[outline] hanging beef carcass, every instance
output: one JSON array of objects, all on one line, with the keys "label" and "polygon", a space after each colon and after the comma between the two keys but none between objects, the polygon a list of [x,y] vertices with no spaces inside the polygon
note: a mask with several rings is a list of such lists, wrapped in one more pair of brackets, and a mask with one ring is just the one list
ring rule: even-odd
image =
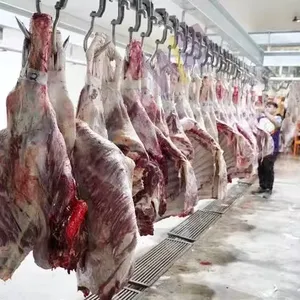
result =
[{"label": "hanging beef carcass", "polygon": [[[111,142],[106,139],[106,131],[102,130],[105,138],[90,129],[88,123],[97,128],[106,124],[100,124],[99,120],[104,120],[104,112],[99,109],[96,113],[91,110],[97,107],[98,103],[90,101],[90,97],[83,98],[81,94],[81,104],[85,111],[81,110],[83,121],[77,120],[76,129],[76,140],[72,155],[73,171],[78,184],[79,194],[86,199],[89,209],[87,221],[87,230],[88,242],[86,251],[82,257],[77,269],[78,287],[86,295],[90,292],[100,295],[102,299],[111,299],[126,283],[132,272],[134,250],[137,240],[137,229],[131,190],[134,162],[129,158],[125,157],[119,149]],[[62,41],[58,32],[57,39],[57,49],[55,70],[64,74],[53,74],[56,79],[65,87],[64,81],[65,57]],[[57,119],[61,122],[65,119],[64,116],[68,117],[74,109],[71,102],[64,106],[66,99],[58,96],[54,101]],[[54,79],[51,85],[56,86]],[[103,46],[103,42],[98,50]]]},{"label": "hanging beef carcass", "polygon": [[179,214],[184,215],[189,214],[192,210],[196,202],[197,198],[195,177],[191,166],[186,158],[176,147],[169,138],[165,136],[161,130],[152,122],[143,105],[143,96],[148,97],[148,75],[145,69],[144,58],[140,42],[134,41],[129,46],[129,59],[126,63],[125,72],[125,79],[123,83],[123,98],[133,125],[137,132],[150,156],[161,168],[165,177],[167,198],[167,212],[164,216],[175,215]]},{"label": "hanging beef carcass", "polygon": [[[141,235],[154,234],[154,229],[153,224],[159,212],[163,214],[165,205],[163,175],[154,160],[150,161],[147,153],[130,120],[120,92],[120,84],[123,71],[123,61],[121,57],[118,53],[113,43],[109,42],[103,46],[104,42],[107,42],[107,37],[102,34],[96,34],[93,42],[88,51],[88,61],[87,82],[93,82],[98,87],[95,93],[96,95],[92,101],[85,101],[86,93],[82,92],[78,110],[78,117],[83,118],[87,109],[91,102],[100,107],[103,112],[101,122],[105,128],[107,134],[107,138],[116,144],[126,155],[134,160],[136,165],[134,175],[133,193],[136,210],[138,225]],[[83,91],[89,89],[91,85],[87,84]],[[115,62],[115,68],[112,67],[111,62]]]},{"label": "hanging beef carcass", "polygon": [[[197,93],[189,93],[192,83],[186,74],[184,79],[177,72],[173,72],[171,78],[171,88],[173,101],[176,106],[176,110],[180,119],[184,129],[194,148],[195,152],[195,156],[192,163],[197,179],[199,197],[203,199],[212,198],[224,199],[226,195],[227,175],[225,163],[222,155],[222,151],[216,142],[195,119],[194,113],[190,104],[189,97],[194,98],[198,98]],[[196,87],[195,92],[199,91],[199,87]],[[191,100],[195,102],[196,100]]]},{"label": "hanging beef carcass", "polygon": [[134,164],[130,158],[125,157],[121,151],[111,142],[92,131],[86,123],[77,121],[77,136],[73,154],[74,174],[79,186],[80,195],[86,199],[89,207],[89,211],[87,223],[88,233],[88,249],[77,270],[78,288],[86,295],[90,292],[99,295],[102,300],[110,300],[126,284],[133,271],[134,253],[137,242],[138,231],[131,189]]},{"label": "hanging beef carcass", "polygon": [[[109,87],[105,81],[108,71],[107,61],[105,55],[105,49],[110,44],[106,43],[107,35],[96,33],[95,37],[87,51],[87,66],[86,83],[81,93],[77,110],[77,116],[87,122],[94,131],[114,142],[126,155],[134,160],[136,164],[133,183],[133,195],[143,189],[143,183],[142,178],[144,170],[143,164],[148,160],[147,154],[141,142],[132,126],[125,107],[120,96],[119,88],[117,78],[114,78],[114,82],[111,82]],[[107,93],[111,93],[109,101],[108,100]],[[91,100],[86,101],[87,97]],[[106,72],[103,72],[105,68]]]},{"label": "hanging beef carcass", "polygon": [[[247,176],[246,170],[250,167],[253,160],[252,153],[252,149],[250,144],[246,137],[241,134],[237,128],[236,122],[228,123],[230,119],[230,112],[226,111],[226,116],[222,110],[217,99],[217,89],[215,83],[212,78],[206,78],[205,84],[202,89],[201,93],[202,105],[206,107],[206,111],[211,115],[214,116],[212,121],[216,126],[218,133],[218,138],[220,146],[224,152],[224,157],[226,164],[229,183],[235,177],[241,178]],[[231,99],[231,96],[237,98],[236,94],[232,95],[229,90],[224,93],[224,99]],[[232,100],[228,100],[228,107],[230,111],[232,108],[231,104]],[[224,121],[219,120],[216,116],[216,114],[224,119]]]},{"label": "hanging beef carcass", "polygon": [[203,118],[206,131],[214,138],[214,140],[218,142],[218,137],[219,139],[216,120],[215,112],[210,94],[211,90],[210,79],[206,76],[204,76],[201,82],[201,84],[199,100],[202,111]]},{"label": "hanging beef carcass", "polygon": [[[241,178],[249,177],[253,174],[254,168],[257,164],[257,155],[256,142],[251,135],[252,134],[249,127],[242,114],[242,108],[243,104],[246,100],[243,94],[244,91],[238,86],[233,86],[232,100],[230,103],[233,120],[233,126],[232,126],[239,135],[238,141],[238,165],[236,173],[234,177]],[[249,132],[246,131],[249,130]]]},{"label": "hanging beef carcass", "polygon": [[[47,87],[47,73],[52,20],[50,16],[43,14],[34,14],[31,21],[31,47],[25,72],[21,72],[22,76],[16,87],[7,98],[7,132],[8,136],[7,147],[7,172],[4,168],[6,190],[1,190],[2,202],[6,197],[6,209],[5,216],[10,223],[9,228],[1,228],[1,232],[7,231],[7,235],[1,238],[0,252],[1,262],[1,278],[5,280],[10,277],[28,253],[32,250],[37,264],[44,268],[62,267],[68,270],[75,270],[84,245],[80,233],[87,209],[85,202],[78,200],[76,196],[76,186],[63,137],[58,128],[54,112],[48,98]],[[1,181],[2,188],[4,183],[2,176]],[[4,218],[0,225],[5,224]]]},{"label": "hanging beef carcass", "polygon": [[156,56],[157,58],[157,63],[154,67],[150,65],[147,66],[147,70],[151,73],[152,77],[153,97],[148,92],[148,96],[143,93],[143,104],[151,118],[151,111],[156,111],[159,117],[155,117],[156,125],[161,128],[165,136],[170,138],[177,148],[190,160],[194,158],[194,150],[191,142],[185,133],[175,108],[175,104],[170,96],[170,84],[169,75],[172,68],[166,55],[159,49]]},{"label": "hanging beef carcass", "polygon": [[[134,151],[140,155],[133,157],[136,164],[136,173],[143,175],[142,180],[142,188],[134,193],[134,200],[139,230],[141,235],[154,235],[154,222],[158,215],[164,213],[165,209],[164,178],[158,164],[153,159],[149,158],[146,151],[131,122],[120,91],[120,84],[122,81],[124,61],[116,49],[111,41],[103,56],[104,62],[102,71],[104,74],[102,80],[101,97],[103,102],[106,125],[110,139],[124,150],[129,150],[132,154],[135,149],[140,151]],[[114,61],[114,69],[111,62]]]},{"label": "hanging beef carcass", "polygon": [[[231,101],[227,99],[231,99],[231,93],[220,80],[217,82],[215,87],[212,91],[214,100],[216,98],[217,109],[216,113],[220,116],[225,124],[234,129],[238,139],[237,149],[238,153],[238,158],[236,171],[230,175],[233,177],[241,178],[248,177],[252,175],[257,165],[257,144],[256,139],[252,132],[251,128],[246,119],[246,114],[245,110],[248,93],[247,88],[242,91],[241,97],[239,91],[235,86]],[[224,105],[227,101],[227,111]]]}]

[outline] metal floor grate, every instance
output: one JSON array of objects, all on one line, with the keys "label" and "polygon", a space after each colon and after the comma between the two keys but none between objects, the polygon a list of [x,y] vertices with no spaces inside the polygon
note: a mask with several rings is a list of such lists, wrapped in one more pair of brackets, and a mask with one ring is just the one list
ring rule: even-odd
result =
[{"label": "metal floor grate", "polygon": [[147,253],[141,258],[137,260],[134,273],[131,279],[130,278],[130,283],[146,287],[149,287],[156,281],[173,265],[175,261],[185,253],[191,247],[191,243],[184,241],[172,238],[167,238]]},{"label": "metal floor grate", "polygon": [[[121,290],[118,294],[114,296],[113,300],[134,300],[138,299],[138,297],[144,290],[144,289],[140,291],[138,290],[132,289],[134,288],[125,287],[125,288]],[[100,300],[100,298],[96,295],[91,295],[84,299],[87,300]]]},{"label": "metal floor grate", "polygon": [[169,235],[172,236],[176,237],[181,238],[190,242],[195,242],[201,234],[205,231],[216,221],[221,217],[221,214],[213,212],[205,211],[197,211],[183,222],[169,232]]},{"label": "metal floor grate", "polygon": [[222,201],[216,200],[214,201],[208,205],[203,209],[201,210],[206,211],[208,211],[222,214],[226,212],[229,209],[230,205],[231,204],[225,203]]}]

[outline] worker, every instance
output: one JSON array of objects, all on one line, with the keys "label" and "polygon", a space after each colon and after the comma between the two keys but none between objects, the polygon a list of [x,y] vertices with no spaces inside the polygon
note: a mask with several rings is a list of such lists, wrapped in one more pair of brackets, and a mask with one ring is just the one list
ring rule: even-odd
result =
[{"label": "worker", "polygon": [[258,170],[259,184],[260,186],[258,190],[253,192],[255,194],[264,194],[264,197],[267,197],[272,194],[273,187],[274,181],[274,164],[278,155],[279,151],[280,137],[280,130],[282,122],[282,116],[277,113],[278,107],[276,102],[270,101],[272,102],[267,102],[266,106],[261,108],[260,109],[261,116],[259,118],[259,126],[263,127],[263,129],[269,132],[272,136],[274,143],[274,150],[272,154],[266,156],[261,160],[260,158],[259,163]]}]

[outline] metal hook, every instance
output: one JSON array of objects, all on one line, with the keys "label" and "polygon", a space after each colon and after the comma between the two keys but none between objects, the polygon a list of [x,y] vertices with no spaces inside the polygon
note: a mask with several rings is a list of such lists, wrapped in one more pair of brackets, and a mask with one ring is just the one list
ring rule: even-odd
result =
[{"label": "metal hook", "polygon": [[133,34],[133,32],[138,32],[139,28],[140,30],[141,22],[141,15],[142,17],[142,14],[145,19],[147,17],[147,13],[145,9],[143,8],[142,7],[142,0],[135,0],[133,6],[135,9],[136,14],[135,15],[135,24],[133,28],[132,26],[128,29],[129,33],[129,42],[133,41],[132,40]]},{"label": "metal hook", "polygon": [[176,16],[177,15],[173,15],[169,17],[169,20],[172,25],[172,27],[174,35],[174,41],[173,45],[168,46],[172,48],[173,49],[175,49],[176,48],[178,44],[179,34],[179,21]]},{"label": "metal hook", "polygon": [[220,63],[219,66],[216,71],[218,73],[222,71],[223,72],[227,65],[226,64],[226,52],[227,51],[223,50],[223,54],[221,48],[222,47],[218,47],[219,49],[218,54]]},{"label": "metal hook", "polygon": [[191,43],[190,41],[191,47],[190,52],[186,52],[185,55],[185,59],[184,63],[186,66],[187,62],[188,57],[189,57],[193,56],[195,47],[195,39],[196,35],[195,31],[193,27],[188,27],[188,32],[187,39],[188,43],[190,39]]},{"label": "metal hook", "polygon": [[172,27],[168,24],[169,22],[169,16],[165,8],[159,8],[155,10],[155,13],[159,15],[161,17],[161,21],[157,23],[160,25],[163,25],[164,27],[163,31],[163,35],[161,39],[159,40],[158,38],[155,42],[156,44],[156,48],[149,61],[151,65],[158,51],[158,48],[159,44],[164,44],[167,38],[167,34],[169,29],[172,33]]},{"label": "metal hook", "polygon": [[196,65],[196,61],[200,59],[201,58],[201,54],[202,44],[201,46],[202,41],[202,37],[201,33],[197,32],[196,35],[195,46],[198,46],[198,54],[195,54],[193,57],[193,61],[192,74],[194,74],[194,70]]},{"label": "metal hook", "polygon": [[144,7],[147,14],[148,21],[147,22],[147,31],[141,33],[141,39],[142,37],[141,44],[143,45],[145,37],[150,37],[150,36],[152,33],[154,24],[157,24],[158,20],[156,16],[154,16],[154,7],[152,1],[151,2],[148,0],[142,0],[142,6]]},{"label": "metal hook", "polygon": [[36,0],[35,3],[36,1],[35,5],[36,3],[36,12],[40,14],[41,14],[41,7],[40,9],[41,0]]},{"label": "metal hook", "polygon": [[156,44],[164,44],[167,38],[168,30],[172,33],[172,28],[169,24],[169,15],[166,10],[167,9],[159,9],[161,8],[157,9],[156,8],[155,13],[156,13],[161,16],[161,21],[157,23],[159,23],[159,25],[163,25],[164,27],[163,31],[163,35],[161,39],[160,40],[156,40]]},{"label": "metal hook", "polygon": [[220,59],[220,51],[221,51],[219,47],[216,43],[213,43],[212,47],[213,57],[213,58],[211,62],[211,66],[214,68],[216,68],[218,66]]},{"label": "metal hook", "polygon": [[190,36],[191,40],[191,49],[189,53],[186,53],[186,56],[192,56],[194,53],[195,43],[196,33],[194,28],[192,27],[188,27],[188,39]]},{"label": "metal hook", "polygon": [[178,45],[179,31],[179,21],[176,16],[177,15],[173,15],[169,17],[169,20],[172,26],[172,29],[174,33],[174,40],[173,44],[168,45],[168,56],[170,62],[171,60],[171,55],[172,49],[176,49],[177,45]]},{"label": "metal hook", "polygon": [[224,50],[224,59],[225,57],[224,63],[224,67],[221,71],[227,74],[228,76],[230,73],[230,69],[231,71],[232,65],[231,58],[232,56],[228,51]]},{"label": "metal hook", "polygon": [[59,21],[60,13],[61,10],[66,8],[68,1],[69,0],[61,0],[56,2],[55,7],[56,12],[55,19],[53,23],[52,34],[52,43],[53,51],[56,55],[57,52],[56,37],[56,32],[58,21]]},{"label": "metal hook", "polygon": [[241,70],[240,65],[241,67],[241,63],[240,60],[237,60],[236,64],[235,73],[233,77],[233,80],[235,80],[239,77]]},{"label": "metal hook", "polygon": [[[90,14],[91,20],[90,27],[84,39],[83,46],[85,53],[87,50],[87,46],[88,40],[92,34],[93,32],[95,20],[96,16],[97,17],[101,18],[104,13],[106,8],[106,0],[100,0],[99,4],[99,8],[98,9],[96,13],[96,11],[92,11]],[[111,2],[113,2],[113,0],[108,0]]]},{"label": "metal hook", "polygon": [[186,52],[188,44],[188,25],[184,22],[180,22],[181,35],[183,42],[183,46],[181,50],[183,53]]},{"label": "metal hook", "polygon": [[112,28],[112,40],[115,45],[116,40],[115,33],[116,24],[117,25],[121,25],[124,19],[125,13],[125,7],[128,11],[130,8],[130,4],[129,0],[118,0],[118,14],[117,19],[113,19],[111,22]]},{"label": "metal hook", "polygon": [[198,51],[198,55],[195,55],[194,58],[196,60],[200,60],[200,59],[202,55],[201,51],[203,47],[202,42],[203,42],[203,38],[201,33],[199,32],[197,32],[196,35],[196,44],[197,44],[199,48]]},{"label": "metal hook", "polygon": [[203,39],[204,43],[204,48],[206,49],[205,53],[205,57],[204,61],[200,64],[201,68],[207,64],[209,58],[213,56],[209,53],[211,48],[211,43],[207,37],[206,35]]}]

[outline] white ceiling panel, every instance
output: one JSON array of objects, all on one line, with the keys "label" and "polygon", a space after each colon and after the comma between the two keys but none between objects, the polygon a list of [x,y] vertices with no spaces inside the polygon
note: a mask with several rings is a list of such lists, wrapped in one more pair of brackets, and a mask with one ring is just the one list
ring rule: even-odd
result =
[{"label": "white ceiling panel", "polygon": [[295,16],[300,17],[300,0],[219,0],[220,2],[235,19],[249,32],[257,32],[280,31],[300,31],[300,23],[291,22]]}]

